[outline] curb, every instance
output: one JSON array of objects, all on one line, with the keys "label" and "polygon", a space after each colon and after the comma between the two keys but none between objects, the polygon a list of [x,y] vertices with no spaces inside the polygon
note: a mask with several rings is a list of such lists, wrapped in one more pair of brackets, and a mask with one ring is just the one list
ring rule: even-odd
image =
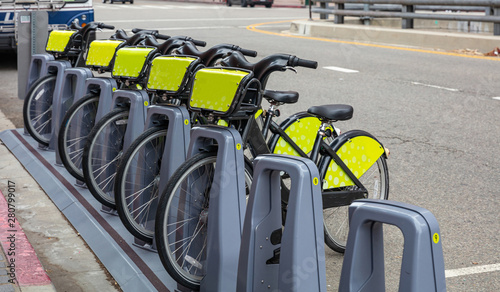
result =
[{"label": "curb", "polygon": [[444,32],[417,30],[407,30],[392,28],[345,24],[334,24],[333,22],[321,21],[300,20],[292,22],[290,29],[291,34],[315,37],[320,37],[358,42],[363,42],[421,48],[437,49],[449,51],[464,49],[476,49],[485,53],[497,48],[500,41],[498,36],[466,34],[451,32]]},{"label": "curb", "polygon": [[6,218],[0,222],[0,240],[5,256],[7,275],[11,284],[17,284],[22,291],[56,291],[51,280],[46,273],[35,252],[18,221],[15,215],[16,210],[15,197],[15,185],[9,185],[9,192],[6,198],[0,190],[0,218]]}]

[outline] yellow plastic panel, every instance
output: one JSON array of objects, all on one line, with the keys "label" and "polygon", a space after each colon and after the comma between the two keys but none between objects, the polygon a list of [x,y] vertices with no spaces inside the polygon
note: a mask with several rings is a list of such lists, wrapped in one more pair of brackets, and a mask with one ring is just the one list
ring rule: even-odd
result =
[{"label": "yellow plastic panel", "polygon": [[222,112],[226,112],[229,110],[235,96],[241,80],[250,73],[243,71],[231,69],[213,68],[200,69],[196,74],[191,96],[190,103],[190,107],[212,110]]},{"label": "yellow plastic panel", "polygon": [[[337,154],[357,178],[359,178],[377,161],[384,152],[383,147],[375,140],[366,136],[357,136],[344,143],[341,148],[337,152]],[[354,183],[336,163],[332,160],[328,168],[323,185],[323,189],[354,185]]]},{"label": "yellow plastic panel", "polygon": [[[321,121],[315,117],[305,117],[300,119],[299,119],[292,124],[286,128],[285,132],[303,152],[307,154],[312,150],[316,137],[318,131],[321,125]],[[274,149],[273,153],[278,154],[284,154],[296,156],[300,156],[300,154],[292,148],[292,146],[281,137],[280,137]]]},{"label": "yellow plastic panel", "polygon": [[46,51],[57,52],[64,52],[67,45],[70,39],[70,37],[77,31],[61,30],[55,30],[51,32],[50,33],[46,48]]},{"label": "yellow plastic panel", "polygon": [[113,76],[126,77],[138,77],[142,70],[149,54],[155,48],[145,48],[129,47],[118,49],[116,54],[114,67],[112,72]]},{"label": "yellow plastic panel", "polygon": [[147,87],[150,89],[154,89],[172,91],[177,91],[180,87],[189,66],[196,58],[180,56],[163,56],[155,58],[152,62],[152,66],[149,75]]},{"label": "yellow plastic panel", "polygon": [[91,66],[95,66],[108,67],[115,53],[117,47],[125,41],[113,40],[96,40],[91,43],[90,46],[86,62],[86,65]]}]

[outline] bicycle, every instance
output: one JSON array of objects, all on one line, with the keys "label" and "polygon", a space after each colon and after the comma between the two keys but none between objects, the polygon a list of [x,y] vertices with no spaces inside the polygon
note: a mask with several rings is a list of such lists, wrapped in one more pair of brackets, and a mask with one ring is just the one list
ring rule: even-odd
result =
[{"label": "bicycle", "polygon": [[[83,153],[82,168],[86,184],[93,195],[104,205],[112,209],[116,209],[115,197],[113,188],[116,171],[123,153],[133,141],[128,141],[126,146],[124,141],[128,121],[129,109],[126,103],[120,102],[114,110],[100,120],[92,130],[88,137]],[[152,51],[144,64],[145,67],[151,67],[147,64],[166,58],[174,59],[178,60],[182,58],[190,65],[184,65],[190,68],[194,68],[202,62],[214,62],[222,56],[221,52],[227,51],[227,48],[235,46],[223,44],[215,46],[205,52],[196,51],[193,45],[188,41],[182,41],[182,46],[178,46],[175,42],[170,43],[170,39],[160,46],[160,50],[163,46],[168,47],[175,45],[178,49],[185,46],[190,48],[191,56],[169,56],[162,57]],[[181,78],[182,83],[177,85],[174,89],[170,88],[158,91],[169,92],[179,98],[190,78]],[[125,81],[141,83],[141,87],[148,87],[149,82],[144,79],[152,69],[142,70],[140,74]],[[167,95],[161,94],[157,94],[153,90],[153,94],[147,104],[154,104],[162,100]],[[175,80],[178,72],[174,72],[174,78],[168,78],[169,81]],[[185,68],[181,70],[181,77],[184,76]],[[113,141],[107,141],[111,134],[113,137]],[[194,55],[199,53],[199,57]],[[192,69],[187,70],[192,73]]]},{"label": "bicycle", "polygon": [[[55,30],[50,33],[47,43],[46,51],[54,56],[55,60],[59,63],[49,65],[47,74],[35,81],[29,90],[24,101],[23,112],[23,117],[26,130],[42,147],[48,147],[53,134],[53,125],[52,116],[53,110],[52,105],[55,91],[63,87],[64,80],[62,79],[65,69],[77,67],[81,67],[85,65],[85,56],[87,56],[89,45],[95,37],[94,32],[98,29],[114,29],[114,26],[110,26],[103,23],[95,23],[93,22],[81,28],[77,23],[73,23],[70,30]],[[115,40],[113,45],[116,49],[119,43],[118,39],[124,40],[131,43],[140,41],[143,35],[154,31],[141,31],[132,37],[128,38],[123,30],[119,30],[111,37]]]},{"label": "bicycle", "polygon": [[[160,171],[163,152],[168,131],[168,121],[164,118],[159,118],[154,121],[155,125],[148,129],[138,137],[134,141],[124,153],[116,172],[114,191],[115,195],[116,208],[124,225],[135,237],[147,243],[152,243],[154,232],[154,215],[156,211],[160,182]],[[222,57],[233,51],[239,51],[248,56],[256,56],[257,52],[244,49],[234,45],[226,44],[217,45],[201,53],[197,48],[189,43],[182,46],[175,50],[176,54],[188,56],[198,56],[201,66],[190,66],[187,70],[179,69],[178,81],[182,80],[182,76],[186,80],[185,85],[190,83],[193,72],[205,65],[213,65]],[[164,107],[175,107],[185,105],[189,92],[190,86],[178,86],[182,91],[173,92],[163,90],[166,88],[151,88],[152,84],[148,83],[148,90],[154,90],[158,94],[170,98],[159,104]],[[163,72],[151,71],[149,78],[154,79],[153,74],[164,74]],[[170,81],[176,77],[169,76]],[[190,119],[195,123],[196,117]],[[202,120],[197,123],[204,123]],[[137,173],[142,173],[138,177]]]},{"label": "bicycle", "polygon": [[[23,118],[25,127],[28,133],[38,142],[44,146],[48,146],[51,135],[51,121],[53,92],[56,86],[56,79],[58,72],[50,68],[48,74],[38,79],[32,84],[25,97],[23,107]],[[47,43],[46,50],[48,53],[53,55],[55,60],[69,62],[68,66],[74,67],[82,64],[87,45],[93,36],[93,32],[98,29],[114,29],[114,27],[101,23],[93,22],[84,27],[79,27],[77,23],[73,23],[70,30],[55,30],[50,33]]]},{"label": "bicycle", "polygon": [[[95,125],[99,103],[101,90],[100,88],[91,88],[89,93],[77,101],[69,108],[61,122],[58,138],[58,148],[61,158],[63,164],[72,176],[81,181],[85,180],[82,168],[82,163],[83,151],[87,137],[92,129]],[[185,36],[171,37],[159,34],[157,30],[151,30],[133,29],[137,33],[128,38],[125,33],[118,30],[113,39],[93,42],[89,51],[86,65],[99,73],[111,72],[113,68],[115,55],[118,50],[125,47],[137,45],[138,43],[145,42],[147,38],[154,37],[169,40],[166,46],[158,48],[160,54],[177,47],[187,41],[193,41],[200,45],[204,45],[204,43]],[[124,89],[125,83],[118,83],[118,87]]]},{"label": "bicycle", "polygon": [[[236,127],[240,132],[245,145],[253,156],[269,153],[283,153],[284,148],[290,155],[298,155],[312,159],[318,166],[323,187],[323,195],[325,230],[325,243],[336,251],[342,252],[345,248],[346,226],[342,223],[347,221],[347,213],[342,213],[341,218],[332,218],[329,213],[346,208],[353,200],[370,196],[387,200],[388,192],[388,174],[385,149],[372,135],[360,130],[350,131],[338,135],[331,123],[351,119],[353,112],[352,107],[345,105],[330,105],[311,107],[307,112],[293,115],[279,126],[271,119],[277,115],[276,106],[294,103],[298,100],[298,93],[263,90],[263,97],[270,102],[262,130],[249,115],[246,120],[228,120],[230,126]],[[205,273],[204,266],[206,238],[207,216],[209,205],[208,197],[217,155],[216,145],[211,145],[189,159],[170,177],[165,191],[160,198],[155,225],[156,243],[161,260],[168,273],[178,282],[191,289],[199,289],[199,284]],[[254,77],[261,81],[264,89],[271,72],[282,71],[299,66],[313,68],[317,67],[317,62],[302,60],[292,55],[278,54],[269,56],[254,64],[248,62],[239,53],[234,53],[222,62],[228,66],[237,66],[254,72]],[[288,190],[283,182],[282,187],[282,200],[285,220]],[[312,132],[313,140],[308,142],[304,132],[295,131],[304,127],[308,129],[315,128]],[[216,113],[201,108],[215,121],[222,118]],[[364,162],[370,160],[370,164],[366,163],[362,169],[353,169],[357,161]],[[267,144],[265,140],[269,130],[273,135]],[[286,173],[281,177],[286,181]],[[333,232],[336,226],[339,233]],[[188,105],[193,110],[193,103]]]}]

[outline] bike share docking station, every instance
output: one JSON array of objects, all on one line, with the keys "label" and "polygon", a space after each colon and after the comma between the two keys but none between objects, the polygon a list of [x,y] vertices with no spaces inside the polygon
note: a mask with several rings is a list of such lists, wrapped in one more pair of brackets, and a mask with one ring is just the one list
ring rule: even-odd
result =
[{"label": "bike share docking station", "polygon": [[[62,83],[56,81],[56,85],[52,103],[52,135],[49,144],[49,149],[56,151],[56,164],[62,166],[62,163],[59,152],[59,148],[57,147],[59,130],[64,116],[73,103],[77,101],[85,95],[86,91],[86,79],[93,77],[93,75],[89,68],[66,68],[63,72]],[[61,86],[57,85],[62,84]]]},{"label": "bike share docking station", "polygon": [[[149,104],[149,97],[146,91],[142,90],[115,90],[112,96],[112,109],[121,108],[119,107],[127,108],[128,112],[128,117],[122,120],[116,121],[116,124],[126,125],[125,133],[123,137],[123,147],[118,151],[122,153],[127,150],[132,143],[143,131],[146,116],[147,108]],[[100,136],[99,139],[105,140],[95,145],[112,145],[117,143],[119,144],[122,138],[121,134],[115,131],[111,131],[104,137]],[[109,161],[121,153],[98,148],[96,151],[101,156],[99,158],[103,161]],[[116,167],[106,167],[102,176],[106,178],[114,176],[116,172]],[[103,205],[101,210],[115,215],[117,211]]]},{"label": "bike share docking station", "polygon": [[[245,216],[245,168],[241,136],[235,129],[216,126],[203,126],[192,129],[188,158],[215,141],[218,147],[213,181],[209,196],[210,209],[208,213],[206,259],[205,265],[206,274],[201,283],[200,291],[269,291],[298,291],[302,288],[308,291],[326,291],[326,278],[323,239],[322,206],[318,170],[312,161],[301,158],[267,155],[256,159],[254,179]],[[287,221],[282,238],[280,171],[285,171],[290,174],[292,181],[292,190]],[[309,277],[298,286],[299,290],[290,289],[297,284],[292,278],[297,275],[296,268],[305,263],[311,268]],[[190,184],[190,189],[198,186]],[[187,207],[190,202],[183,202]]]},{"label": "bike share docking station", "polygon": [[[189,156],[202,147],[208,139],[216,140],[219,145],[213,184],[210,194],[210,210],[208,217],[206,272],[201,284],[201,291],[326,291],[326,279],[321,191],[321,185],[316,165],[310,160],[294,156],[264,155],[255,159],[253,181],[245,216],[242,222],[245,205],[243,153],[239,133],[232,128],[212,127],[200,127],[193,130]],[[398,202],[379,200],[360,200],[353,203],[349,209],[351,226],[341,276],[339,291],[385,291],[384,257],[382,224],[390,224],[399,227],[404,235],[405,241],[399,285],[399,291],[446,291],[443,254],[438,223],[433,215],[425,209]],[[282,228],[281,182],[279,174],[284,171],[291,177],[291,183],[286,222]],[[238,232],[242,235],[240,240]]]},{"label": "bike share docking station", "polygon": [[[207,253],[205,266],[206,274],[201,283],[201,291],[236,291],[236,285],[238,265],[238,260],[242,234],[246,200],[245,195],[245,170],[242,139],[238,131],[232,128],[219,126],[200,126],[192,129],[188,153],[188,158],[193,156],[206,146],[217,142],[217,156],[213,180],[209,195],[210,209],[208,213],[207,235]],[[185,206],[190,205],[187,201]]]},{"label": "bike share docking station", "polygon": [[[313,162],[303,158],[274,155],[265,155],[255,159],[254,178],[247,207],[246,202],[243,142],[238,132],[230,127],[202,126],[193,128],[190,135],[189,113],[184,107],[164,106],[148,106],[149,98],[145,91],[131,91],[117,90],[110,96],[117,84],[107,79],[89,78],[84,71],[66,72],[63,64],[55,65],[49,60],[46,67],[55,66],[58,72],[57,78],[71,82],[86,76],[84,86],[76,81],[78,92],[61,93],[72,87],[56,86],[61,94],[70,94],[56,104],[60,106],[54,113],[54,124],[62,120],[66,100],[78,98],[90,90],[100,88],[100,101],[98,111],[100,117],[114,107],[127,106],[129,111],[123,145],[124,152],[135,138],[161,118],[168,118],[168,129],[160,175],[168,178],[186,157],[191,157],[207,145],[216,144],[218,148],[214,179],[210,193],[210,210],[207,215],[207,259],[202,264],[207,272],[201,283],[201,291],[326,291],[326,280],[320,175]],[[389,201],[358,200],[349,207],[351,227],[338,291],[385,291],[382,223],[394,225],[402,230],[405,240],[405,247],[401,266],[400,291],[445,291],[444,264],[438,224],[430,212],[421,208]],[[16,131],[5,131],[0,134],[1,139],[25,166],[75,227],[125,291],[167,290],[171,291],[184,290],[167,275],[156,254],[135,248],[142,244],[128,234],[118,218],[98,211],[103,209],[85,189],[76,190],[67,180],[73,178],[54,168],[53,154],[38,150]],[[286,224],[282,227],[280,171],[290,174],[291,183]],[[159,183],[160,194],[168,179],[163,178]],[[135,245],[129,245],[134,240]]]},{"label": "bike share docking station", "polygon": [[[244,226],[238,268],[238,274],[237,291],[326,291],[326,277],[322,207],[320,176],[316,166],[311,160],[299,157],[272,155],[266,155],[255,158],[254,169],[254,178],[250,194]],[[291,182],[287,216],[285,225],[282,229],[281,174],[282,170],[290,176]]]},{"label": "bike share docking station", "polygon": [[384,259],[383,236],[382,224],[388,224],[396,226],[402,231],[404,238],[404,246],[399,285],[399,291],[411,292],[424,291],[446,291],[444,260],[438,222],[432,213],[425,209],[407,204],[398,202],[382,200],[359,200],[352,203],[349,209],[350,228],[340,280],[339,291],[385,291]]},{"label": "bike share docking station", "polygon": [[54,61],[54,56],[50,54],[33,54],[32,57],[27,78],[27,82],[26,93],[30,89],[34,82],[48,74],[48,61]]},{"label": "bike share docking station", "polygon": [[[190,137],[191,126],[189,113],[186,108],[182,106],[160,105],[152,105],[148,107],[146,121],[144,128],[144,132],[159,123],[168,121],[167,133],[162,151],[162,157],[157,188],[158,195],[161,195],[165,189],[168,180],[178,167],[186,160]],[[132,185],[134,194],[136,191],[135,187],[141,188],[145,185],[144,181],[149,182],[155,179],[147,176],[154,175],[150,173],[133,173],[134,179],[143,183]],[[145,223],[146,227],[150,230],[154,230],[156,210],[158,204],[150,204],[150,215]],[[134,237],[134,245],[152,251],[156,252],[156,242],[153,237],[152,245]],[[154,155],[150,156],[146,152],[137,162],[137,169],[142,169],[139,165],[146,165],[150,162],[159,162],[157,161],[148,161],[158,159]],[[142,201],[135,200],[134,204],[136,208],[147,203],[143,197],[141,197]]]}]

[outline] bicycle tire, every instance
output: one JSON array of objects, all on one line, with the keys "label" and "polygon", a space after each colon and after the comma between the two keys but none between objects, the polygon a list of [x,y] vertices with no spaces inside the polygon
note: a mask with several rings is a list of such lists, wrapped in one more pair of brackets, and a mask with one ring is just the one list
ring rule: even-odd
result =
[{"label": "bicycle tire", "polygon": [[[58,138],[58,148],[60,157],[63,164],[67,170],[72,176],[81,181],[85,181],[82,168],[83,151],[87,140],[87,138],[95,124],[95,120],[97,112],[97,108],[99,101],[99,96],[95,94],[91,93],[81,98],[70,107],[62,120]],[[78,129],[74,123],[75,121],[81,123],[81,125]]]},{"label": "bicycle tire", "polygon": [[113,188],[114,186],[114,180],[116,173],[116,168],[122,155],[123,143],[129,112],[128,108],[118,108],[105,115],[95,126],[90,133],[83,153],[82,166],[84,176],[87,187],[91,193],[99,202],[108,207],[114,209],[116,208]]},{"label": "bicycle tire", "polygon": [[[207,272],[203,269],[203,263],[206,256],[206,233],[208,205],[208,194],[210,190],[210,184],[213,174],[214,164],[216,160],[216,152],[201,152],[189,159],[178,168],[169,180],[165,191],[160,198],[156,218],[155,231],[157,248],[162,264],[173,279],[185,287],[195,290],[199,290],[201,280]],[[185,199],[191,196],[178,191],[191,178],[190,187],[200,186],[197,197],[186,203]],[[247,195],[250,189],[252,168],[248,160],[245,160],[245,178]],[[179,244],[185,241],[189,239],[189,248],[179,254]],[[199,219],[193,225],[185,227],[187,222],[194,219]],[[184,207],[180,212],[176,213],[176,204]],[[180,223],[183,228],[182,233],[177,227]],[[183,237],[184,230],[188,235]],[[192,269],[188,270],[188,264]],[[200,190],[205,191],[200,194]],[[185,229],[191,227],[189,231]]]},{"label": "bicycle tire", "polygon": [[[348,206],[327,208],[323,210],[324,226],[324,236],[326,245],[336,252],[344,253],[346,246],[349,229],[349,221]],[[381,149],[382,153],[360,177],[355,173],[359,180],[368,191],[367,199],[388,199],[389,193],[389,174],[386,159],[385,150]],[[374,137],[367,133],[359,130],[347,132],[339,136],[339,140],[334,140],[330,146],[336,153],[342,152],[348,144],[354,144],[357,138],[368,138],[377,141]],[[332,160],[330,156],[324,155],[319,164],[319,169],[323,184],[323,192],[327,189],[329,184],[331,173],[328,173]],[[338,191],[352,189],[357,187],[347,185],[330,189]],[[364,151],[367,153],[372,149],[366,149],[374,146],[365,145]],[[347,176],[341,175],[340,180]],[[377,142],[378,147],[383,147]],[[350,160],[348,165],[353,165]],[[345,158],[341,157],[345,162]]]},{"label": "bicycle tire", "polygon": [[33,139],[42,145],[48,146],[52,135],[52,106],[53,96],[56,80],[56,75],[48,75],[43,77],[34,83],[26,95],[23,106],[23,120],[26,129]]},{"label": "bicycle tire", "polygon": [[129,232],[135,237],[148,243],[152,243],[154,234],[154,218],[158,201],[159,183],[162,156],[168,129],[167,126],[160,126],[150,128],[135,139],[125,153],[117,171],[114,188],[116,208],[122,222]]}]

